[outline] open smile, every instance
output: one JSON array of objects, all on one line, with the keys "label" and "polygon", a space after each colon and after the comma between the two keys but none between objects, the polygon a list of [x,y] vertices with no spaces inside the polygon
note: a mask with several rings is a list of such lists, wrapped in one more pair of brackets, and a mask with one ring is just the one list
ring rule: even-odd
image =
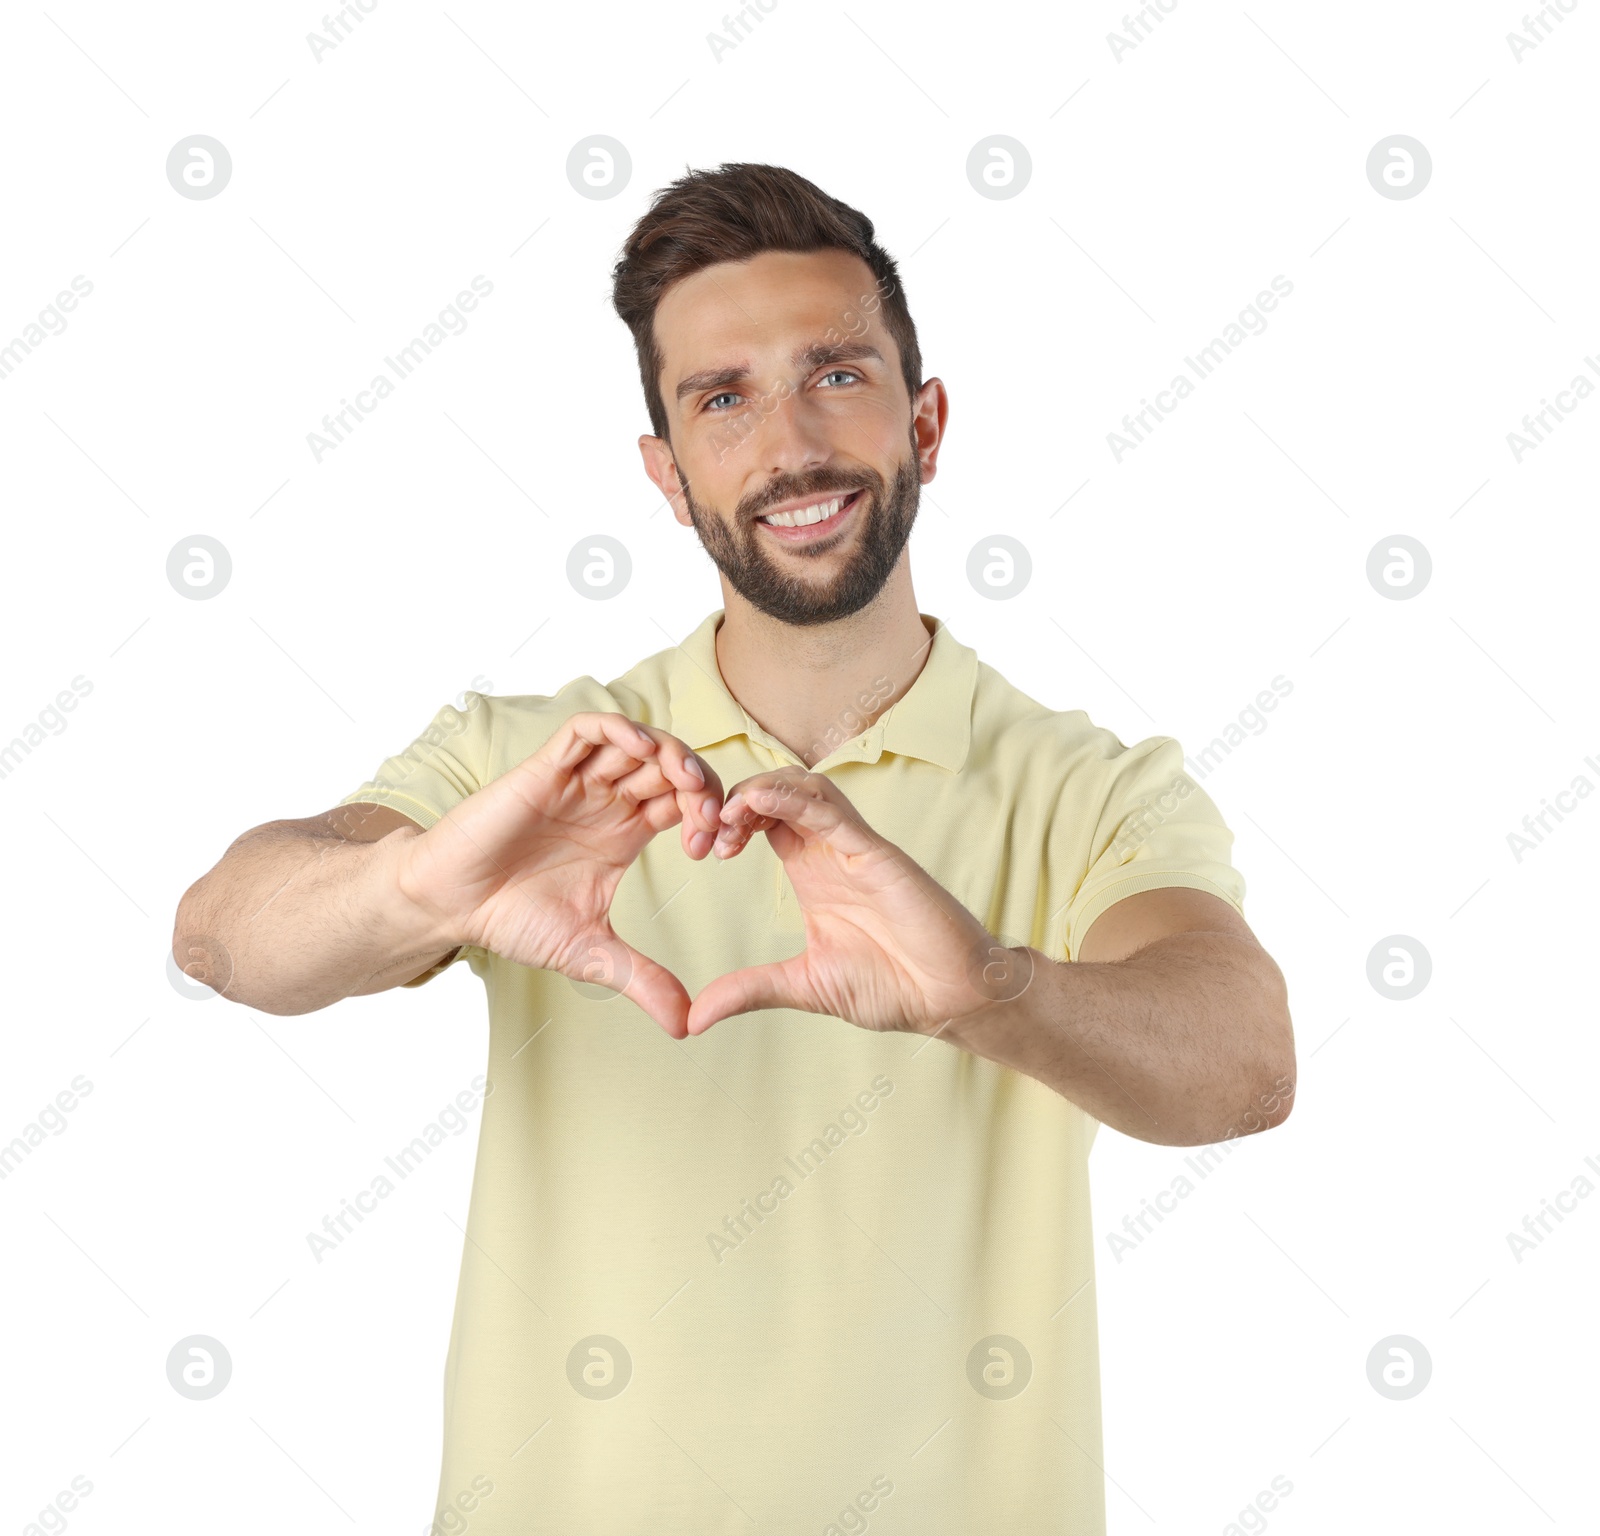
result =
[{"label": "open smile", "polygon": [[820,497],[800,508],[766,515],[756,520],[769,534],[783,541],[793,543],[808,543],[830,537],[846,523],[864,493],[860,489],[852,492]]}]

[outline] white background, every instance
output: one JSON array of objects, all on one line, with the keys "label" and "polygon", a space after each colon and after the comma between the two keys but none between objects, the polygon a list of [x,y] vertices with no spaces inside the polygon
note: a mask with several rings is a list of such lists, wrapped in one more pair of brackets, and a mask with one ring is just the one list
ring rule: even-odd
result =
[{"label": "white background", "polygon": [[[243,829],[334,805],[481,674],[497,693],[550,692],[582,672],[604,680],[680,638],[721,601],[712,565],[644,479],[634,441],[647,426],[629,335],[608,306],[610,263],[651,193],[687,168],[750,159],[787,164],[870,215],[901,269],[926,363],[951,392],[949,435],[911,545],[919,605],[1032,696],[1138,740],[1161,733],[1201,749],[1281,674],[1293,692],[1204,782],[1235,830],[1250,922],[1289,978],[1299,1054],[1297,1109],[1284,1128],[1246,1142],[1120,1262],[1105,1237],[1185,1170],[1185,1153],[1102,1131],[1092,1160],[1111,1531],[1221,1532],[1279,1475],[1294,1491],[1252,1527],[1281,1532],[1591,1529],[1600,1198],[1587,1197],[1519,1263],[1506,1236],[1600,1159],[1589,938],[1599,808],[1590,797],[1518,862],[1506,837],[1600,758],[1592,663],[1596,401],[1584,401],[1518,463],[1506,435],[1600,354],[1594,179],[1600,4],[1585,0],[1519,63],[1517,3],[1210,7],[1186,0],[1118,59],[1122,4],[1006,8],[946,19],[917,4],[777,5],[718,61],[719,6],[377,6],[318,63],[319,7],[54,3],[5,16],[2,346],[81,273],[94,292],[0,383],[7,577],[0,742],[20,733],[79,675],[93,692],[0,783],[10,876],[0,1143],[18,1134],[80,1073],[93,1089],[4,1182],[0,1530],[19,1531],[76,1475],[93,1482],[71,1531],[421,1531],[436,1488],[442,1371],[478,1124],[476,1118],[319,1266],[305,1238],[483,1070],[484,994],[470,971],[294,1019],[181,997],[166,974],[175,903]],[[479,273],[495,285],[472,319],[318,464],[305,437]],[[1294,294],[1120,464],[1106,436],[1280,273]],[[626,544],[635,574],[622,598],[597,605],[567,583],[568,550],[595,532]],[[227,1391],[193,1403],[167,1385],[166,1353],[190,1333],[222,1339],[234,1359]],[[164,175],[169,149],[199,132],[228,146],[233,179],[214,200],[180,198]],[[632,180],[609,201],[578,197],[564,172],[571,147],[598,132],[628,146]],[[967,552],[1000,532],[1028,547],[1034,575],[1019,597],[994,602],[967,582]],[[1414,199],[1380,197],[1366,177],[1368,151],[1397,132],[1428,146],[1433,179]],[[166,580],[168,551],[198,533],[227,547],[234,574],[219,597],[189,601]],[[1026,145],[1033,176],[1017,197],[985,199],[966,180],[968,152],[993,133]],[[1433,1362],[1426,1390],[1394,1402],[1368,1384],[1368,1352],[1392,1334],[1419,1340]],[[1433,978],[1411,1001],[1381,997],[1366,975],[1372,947],[1398,933],[1426,947]],[[1426,590],[1396,601],[1367,581],[1368,551],[1401,533],[1432,555]]]}]

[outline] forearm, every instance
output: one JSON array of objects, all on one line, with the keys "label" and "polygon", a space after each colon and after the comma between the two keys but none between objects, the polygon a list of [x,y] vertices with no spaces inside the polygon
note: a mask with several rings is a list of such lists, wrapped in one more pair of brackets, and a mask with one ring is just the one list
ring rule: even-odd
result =
[{"label": "forearm", "polygon": [[1293,1092],[1294,1054],[1283,977],[1273,960],[1255,943],[1227,934],[1191,931],[1165,937],[1114,963],[1059,963],[1029,946],[1033,976],[1019,996],[945,1025],[938,1036],[987,1059],[1030,1075],[1083,1107],[1096,1119],[1138,1139],[1166,1145],[1197,1145],[1267,1128],[1286,1117]]},{"label": "forearm", "polygon": [[452,948],[455,941],[403,895],[398,878],[405,842],[422,833],[402,828],[372,842],[323,837],[295,828],[268,825],[239,838],[217,866],[187,891],[176,914],[173,948],[178,965],[232,1000],[271,1014],[311,1013],[347,996],[379,992],[410,979]]}]

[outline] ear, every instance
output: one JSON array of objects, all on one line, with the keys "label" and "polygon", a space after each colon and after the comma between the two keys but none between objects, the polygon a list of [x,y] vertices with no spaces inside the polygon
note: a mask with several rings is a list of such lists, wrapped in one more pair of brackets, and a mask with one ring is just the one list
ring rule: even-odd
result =
[{"label": "ear", "polygon": [[921,484],[927,485],[936,477],[938,455],[943,442],[948,415],[948,394],[941,380],[935,377],[926,381],[911,401],[912,414],[911,437],[917,459]]},{"label": "ear", "polygon": [[645,433],[637,439],[646,474],[671,506],[676,520],[683,526],[692,526],[692,521],[682,494],[683,487],[672,451],[667,440]]}]

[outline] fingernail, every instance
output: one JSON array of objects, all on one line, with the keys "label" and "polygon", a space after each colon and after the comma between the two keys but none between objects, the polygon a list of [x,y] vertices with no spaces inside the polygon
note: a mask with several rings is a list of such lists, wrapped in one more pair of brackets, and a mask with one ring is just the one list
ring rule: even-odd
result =
[{"label": "fingernail", "polygon": [[712,834],[703,830],[692,835],[689,841],[689,848],[692,856],[697,858],[706,853],[712,842]]},{"label": "fingernail", "polygon": [[705,781],[704,773],[700,765],[694,756],[691,754],[685,757],[685,766],[698,783],[703,785]]},{"label": "fingernail", "polygon": [[706,817],[711,820],[717,819],[719,809],[717,799],[714,795],[708,795],[701,801],[701,810]]}]

